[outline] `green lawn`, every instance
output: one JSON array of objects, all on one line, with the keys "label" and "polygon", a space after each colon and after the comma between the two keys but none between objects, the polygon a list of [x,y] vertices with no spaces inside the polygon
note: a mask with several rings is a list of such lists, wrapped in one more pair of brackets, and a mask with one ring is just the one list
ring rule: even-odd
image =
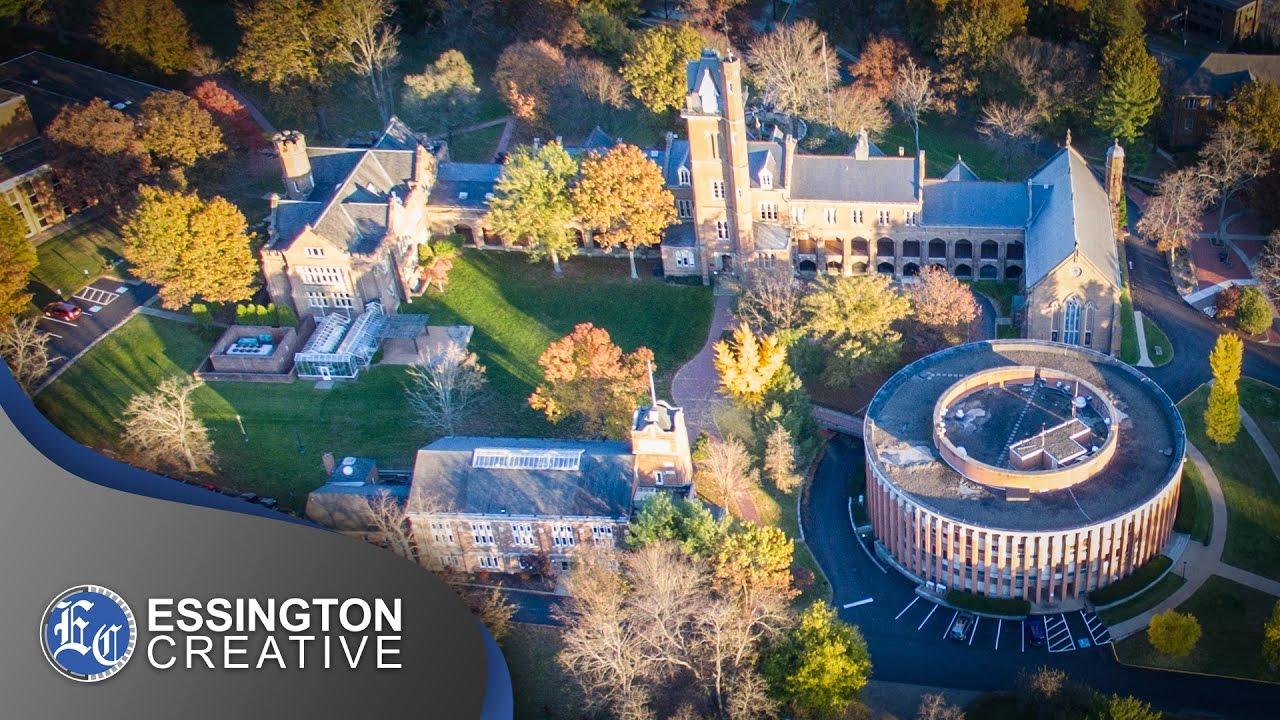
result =
[{"label": "green lawn", "polygon": [[38,265],[31,275],[36,302],[47,302],[60,291],[64,297],[72,295],[118,262],[122,262],[121,253],[122,243],[117,224],[103,217],[87,221],[45,241],[37,247]]},{"label": "green lawn", "polygon": [[1107,625],[1113,625],[1133,617],[1157,605],[1172,594],[1186,582],[1183,577],[1170,571],[1157,583],[1142,593],[1118,605],[1099,612],[1099,616]]},{"label": "green lawn", "polygon": [[449,154],[452,161],[459,162],[488,163],[492,161],[497,146],[505,126],[503,123],[488,127],[468,132],[454,134],[449,140]]},{"label": "green lawn", "polygon": [[575,681],[562,669],[555,659],[562,644],[560,632],[556,627],[515,623],[510,634],[503,644],[503,652],[511,678],[516,720],[555,720],[580,716],[582,709],[582,700]]},{"label": "green lawn", "polygon": [[1120,315],[1121,327],[1121,341],[1120,356],[1121,360],[1132,365],[1138,363],[1140,352],[1138,346],[1137,334],[1134,319],[1132,303],[1128,288],[1123,288],[1120,298],[1121,306]]},{"label": "green lawn", "polygon": [[1239,388],[1240,392],[1241,404],[1256,422],[1273,447],[1280,448],[1280,389],[1266,383],[1247,377],[1241,379]]},{"label": "green lawn", "polygon": [[1184,466],[1181,483],[1179,507],[1175,522],[1175,530],[1189,535],[1191,539],[1208,544],[1212,529],[1212,508],[1206,485],[1199,470],[1193,463],[1188,461]]},{"label": "green lawn", "polygon": [[1167,336],[1156,323],[1144,315],[1143,320],[1144,331],[1149,358],[1155,366],[1161,366],[1173,359],[1173,348]]},{"label": "green lawn", "polygon": [[[1203,414],[1209,389],[1205,385],[1178,404],[1188,431],[1188,438],[1205,454],[1221,483],[1228,511],[1228,528],[1223,560],[1229,564],[1275,579],[1280,579],[1280,485],[1268,470],[1265,460],[1257,446],[1242,428],[1234,444],[1218,447],[1204,435]],[[1255,393],[1246,390],[1240,394],[1246,405],[1253,400],[1247,396]]]},{"label": "green lawn", "polygon": [[1275,597],[1214,575],[1190,598],[1177,609],[1182,612],[1189,612],[1199,620],[1203,634],[1195,649],[1186,658],[1170,658],[1155,651],[1148,641],[1145,632],[1136,634],[1116,644],[1117,656],[1125,663],[1157,668],[1190,671],[1280,682],[1280,674],[1268,668],[1261,655],[1262,629],[1276,602]]},{"label": "green lawn", "polygon": [[1157,555],[1137,569],[1131,574],[1120,580],[1088,594],[1089,601],[1098,605],[1104,605],[1121,599],[1138,592],[1154,582],[1159,577],[1172,565],[1172,560],[1167,555]]},{"label": "green lawn", "polygon": [[[1029,156],[1011,166],[987,145],[976,131],[973,119],[930,114],[923,118],[920,130],[921,147],[926,153],[927,172],[930,177],[939,177],[952,167],[959,156],[983,180],[1022,180],[1043,162],[1043,158]],[[913,132],[909,125],[898,122],[876,137],[877,144],[886,155],[896,155],[901,146],[909,156],[914,153],[915,142]]]},{"label": "green lawn", "polygon": [[1002,317],[1009,317],[1012,312],[1013,297],[1019,292],[1019,283],[1015,281],[983,280],[970,280],[964,282],[969,285],[974,292],[981,294],[991,299],[995,306],[997,313]]}]

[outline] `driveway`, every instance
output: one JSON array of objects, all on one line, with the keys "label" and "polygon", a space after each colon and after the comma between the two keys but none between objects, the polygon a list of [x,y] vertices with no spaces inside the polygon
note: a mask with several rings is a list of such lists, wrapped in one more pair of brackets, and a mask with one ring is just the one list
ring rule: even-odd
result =
[{"label": "driveway", "polygon": [[113,330],[156,294],[156,287],[143,284],[131,284],[103,276],[78,292],[69,301],[79,306],[84,313],[74,323],[44,316],[39,321],[39,327],[51,337],[50,352],[60,358],[52,368],[57,371],[103,336]]}]

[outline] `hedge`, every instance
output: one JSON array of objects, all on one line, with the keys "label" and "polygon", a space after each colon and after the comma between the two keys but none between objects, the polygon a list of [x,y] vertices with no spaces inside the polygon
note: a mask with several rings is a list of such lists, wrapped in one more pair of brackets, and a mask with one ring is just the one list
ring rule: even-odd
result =
[{"label": "hedge", "polygon": [[958,608],[975,612],[997,615],[1014,616],[1024,616],[1030,614],[1031,606],[1030,601],[1020,598],[995,598],[957,590],[949,589],[944,599],[948,604]]},{"label": "hedge", "polygon": [[1157,555],[1132,574],[1121,580],[1089,593],[1088,597],[1089,601],[1096,605],[1104,605],[1121,600],[1137,593],[1156,580],[1172,565],[1172,561],[1167,555]]}]

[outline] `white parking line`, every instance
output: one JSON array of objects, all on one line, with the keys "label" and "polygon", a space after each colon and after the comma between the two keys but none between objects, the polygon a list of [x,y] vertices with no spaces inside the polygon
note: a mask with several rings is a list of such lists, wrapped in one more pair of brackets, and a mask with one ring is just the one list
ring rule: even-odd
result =
[{"label": "white parking line", "polygon": [[998,650],[1002,630],[1003,620],[998,618],[997,634],[995,640],[994,649]]},{"label": "white parking line", "polygon": [[901,618],[903,614],[904,614],[919,600],[919,596],[915,596],[908,605],[903,608],[894,619],[896,620]]},{"label": "white parking line", "polygon": [[921,630],[937,609],[939,605],[933,604],[931,609],[922,622],[918,625],[917,630]]},{"label": "white parking line", "polygon": [[980,616],[975,616],[974,621],[973,627],[968,641],[968,645],[972,647],[973,640],[976,636],[976,634],[980,624]]},{"label": "white parking line", "polygon": [[[1047,642],[1049,652],[1067,652],[1075,650],[1075,644],[1064,614],[1060,614],[1056,616],[1046,616]],[[1051,619],[1055,621],[1053,627],[1049,629]]]},{"label": "white parking line", "polygon": [[1021,642],[1021,652],[1025,654],[1026,644],[1025,619],[1020,621],[1020,631],[1019,631]]},{"label": "white parking line", "polygon": [[1092,640],[1095,645],[1111,644],[1111,638],[1107,627],[1096,614],[1090,613],[1080,610],[1081,617],[1084,622]]},{"label": "white parking line", "polygon": [[48,316],[43,316],[42,319],[57,323],[71,327],[78,327],[76,324],[56,318]]},{"label": "white parking line", "polygon": [[88,286],[72,297],[83,301],[92,305],[105,306],[119,298],[120,294]]},{"label": "white parking line", "polygon": [[62,339],[63,336],[50,332],[46,331],[44,334],[49,337],[51,337],[57,339]]},{"label": "white parking line", "polygon": [[953,614],[953,616],[950,620],[945,626],[942,634],[942,638],[945,639],[947,638],[949,632],[954,624],[959,611],[957,609]]},{"label": "white parking line", "polygon": [[846,609],[856,607],[867,604],[873,602],[874,598],[869,597],[861,600],[847,603],[842,606]]}]

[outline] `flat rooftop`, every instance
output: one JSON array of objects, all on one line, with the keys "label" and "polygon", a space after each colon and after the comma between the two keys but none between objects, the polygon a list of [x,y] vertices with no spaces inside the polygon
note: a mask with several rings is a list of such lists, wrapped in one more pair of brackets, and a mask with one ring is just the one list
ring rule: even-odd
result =
[{"label": "flat rooftop", "polygon": [[1071,387],[1063,388],[1051,383],[1029,381],[981,389],[965,395],[948,407],[945,425],[947,437],[974,459],[998,467],[1009,468],[1008,451],[1011,447],[1040,448],[1042,438],[1047,450],[1059,458],[1066,457],[1077,444],[1072,438],[1078,433],[1061,426],[1069,420],[1078,420],[1091,434],[1080,440],[1087,450],[1091,445],[1101,445],[1109,431],[1103,419],[1090,404],[1073,412],[1073,391]]},{"label": "flat rooftop", "polygon": [[[1173,404],[1159,387],[1135,370],[1113,358],[1086,349],[1025,340],[978,342],[945,350],[910,364],[890,378],[874,397],[868,409],[865,433],[869,461],[882,475],[924,507],[960,522],[996,529],[1024,531],[1061,530],[1098,523],[1123,514],[1159,493],[1179,468],[1185,449],[1185,430]],[[932,436],[933,409],[939,396],[959,379],[982,370],[1017,365],[1051,368],[1075,375],[1107,395],[1120,416],[1116,454],[1099,474],[1068,489],[1031,494],[1029,501],[1006,501],[1005,492],[969,481],[939,458]],[[981,438],[992,454],[1042,430],[1037,424],[1019,437],[1010,437],[1015,416],[1003,411],[990,415],[992,427],[971,430],[971,444]],[[1046,391],[1037,404],[1045,409],[1046,425],[1058,407],[1054,393]],[[1028,406],[1026,399],[1011,395],[1001,400]],[[1081,416],[1092,427],[1091,418]]]}]

